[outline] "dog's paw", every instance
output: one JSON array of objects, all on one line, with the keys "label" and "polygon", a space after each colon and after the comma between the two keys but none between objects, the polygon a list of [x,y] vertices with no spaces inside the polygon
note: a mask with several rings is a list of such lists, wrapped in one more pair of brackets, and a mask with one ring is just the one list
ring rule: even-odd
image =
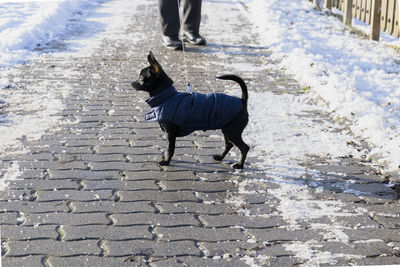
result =
[{"label": "dog's paw", "polygon": [[213,159],[217,161],[222,161],[223,159],[224,158],[220,155],[213,155]]},{"label": "dog's paw", "polygon": [[231,166],[233,167],[231,168],[236,169],[243,169],[244,165],[243,167],[243,164],[237,163]]},{"label": "dog's paw", "polygon": [[165,160],[163,160],[159,162],[159,165],[162,166],[168,166],[169,165],[169,161]]}]

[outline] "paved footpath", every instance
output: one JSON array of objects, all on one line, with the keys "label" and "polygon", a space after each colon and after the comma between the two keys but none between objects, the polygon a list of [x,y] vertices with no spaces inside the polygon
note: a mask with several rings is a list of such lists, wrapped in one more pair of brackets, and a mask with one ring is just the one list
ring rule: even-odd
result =
[{"label": "paved footpath", "polygon": [[[23,80],[20,87],[45,81],[61,81],[71,87],[71,94],[65,101],[66,106],[62,113],[64,124],[61,130],[49,132],[36,142],[25,142],[26,154],[0,157],[2,170],[14,167],[19,169],[21,177],[11,182],[9,189],[0,193],[2,266],[255,266],[400,264],[400,207],[396,191],[384,185],[385,180],[369,166],[354,159],[345,158],[334,162],[321,158],[311,158],[301,164],[309,171],[303,180],[308,197],[277,194],[284,186],[270,178],[272,173],[259,167],[261,159],[251,156],[245,172],[232,171],[228,163],[214,162],[210,156],[223,148],[223,141],[218,132],[199,132],[179,140],[173,165],[161,169],[156,163],[165,144],[165,139],[157,124],[144,123],[143,116],[148,107],[144,101],[147,95],[131,90],[130,83],[146,63],[147,52],[152,49],[177,85],[185,83],[182,53],[163,49],[159,43],[160,35],[155,1],[148,1],[138,6],[140,13],[134,12],[127,20],[128,29],[117,41],[105,36],[99,49],[91,55],[47,56],[21,67]],[[205,47],[188,47],[187,57],[189,74],[195,91],[208,92],[224,84],[212,78],[219,74],[230,72],[226,67],[245,63],[253,66],[268,63],[268,48],[243,45],[257,42],[257,37],[248,26],[245,7],[227,2],[207,1],[204,6],[203,32],[210,43]],[[259,87],[278,93],[282,91],[296,95],[300,87],[293,79],[276,70],[257,71],[251,68],[239,74],[247,80],[251,89]],[[218,40],[218,30],[208,12],[215,8],[237,13],[238,21],[226,21],[225,29],[240,37],[233,40]],[[283,197],[292,199],[294,204],[306,201],[310,206],[317,205],[323,216],[297,215],[295,224],[287,215],[289,211],[296,212],[296,206],[281,206]],[[330,120],[325,114],[313,114],[316,122]],[[61,74],[74,69],[74,75],[66,76]],[[338,184],[348,184],[346,193]],[[334,205],[333,212],[325,214],[324,210],[331,210]],[[350,177],[353,183],[345,183]]]}]

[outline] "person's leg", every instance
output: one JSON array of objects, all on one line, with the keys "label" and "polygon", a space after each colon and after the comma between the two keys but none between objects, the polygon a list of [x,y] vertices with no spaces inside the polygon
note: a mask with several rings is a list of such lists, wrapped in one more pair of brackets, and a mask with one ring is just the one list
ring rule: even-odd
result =
[{"label": "person's leg", "polygon": [[160,0],[158,1],[159,7],[159,12],[161,25],[163,33],[166,36],[175,36],[177,37],[179,33],[180,25],[177,0]]},{"label": "person's leg", "polygon": [[162,43],[165,47],[169,49],[180,50],[182,49],[182,44],[178,37],[179,35],[180,25],[178,4],[177,0],[159,0],[158,2],[159,10],[159,14],[162,31],[164,36],[162,38]]},{"label": "person's leg", "polygon": [[184,0],[183,3],[183,30],[186,32],[197,34],[199,33],[201,17],[201,12],[202,0]]},{"label": "person's leg", "polygon": [[184,0],[183,5],[183,30],[181,33],[182,39],[187,42],[198,45],[205,45],[206,41],[204,38],[199,35],[200,24],[201,18],[201,12],[202,0]]}]

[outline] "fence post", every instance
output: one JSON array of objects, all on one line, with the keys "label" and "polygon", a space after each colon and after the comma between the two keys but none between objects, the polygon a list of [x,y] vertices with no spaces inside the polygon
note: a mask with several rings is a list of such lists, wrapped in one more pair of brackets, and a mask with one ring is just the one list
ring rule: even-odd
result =
[{"label": "fence post", "polygon": [[330,10],[332,7],[332,0],[325,0],[325,4],[326,8]]},{"label": "fence post", "polygon": [[380,32],[381,10],[382,0],[374,0],[372,4],[372,12],[371,17],[372,15],[371,32],[369,38],[371,40],[379,41]]},{"label": "fence post", "polygon": [[395,37],[399,38],[400,37],[400,33],[399,31],[400,27],[399,22],[400,6],[400,0],[397,0],[395,3],[396,6],[395,7],[396,11],[395,9],[395,18],[394,29],[394,33]]},{"label": "fence post", "polygon": [[352,24],[352,4],[353,0],[345,0],[344,3],[344,11],[343,22],[346,24],[344,25],[351,26]]}]

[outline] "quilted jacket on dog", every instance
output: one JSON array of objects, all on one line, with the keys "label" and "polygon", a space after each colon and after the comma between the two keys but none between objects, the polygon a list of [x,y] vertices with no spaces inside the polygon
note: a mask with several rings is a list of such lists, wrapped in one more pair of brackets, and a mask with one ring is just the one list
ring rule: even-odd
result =
[{"label": "quilted jacket on dog", "polygon": [[219,129],[225,126],[235,118],[243,108],[243,104],[240,98],[219,93],[206,94],[194,93],[190,94],[177,91],[172,85],[171,87],[162,91],[158,94],[146,100],[151,108],[145,115],[145,120],[149,122],[164,122],[176,124],[181,129],[177,136],[185,136],[197,130],[204,130]]}]

